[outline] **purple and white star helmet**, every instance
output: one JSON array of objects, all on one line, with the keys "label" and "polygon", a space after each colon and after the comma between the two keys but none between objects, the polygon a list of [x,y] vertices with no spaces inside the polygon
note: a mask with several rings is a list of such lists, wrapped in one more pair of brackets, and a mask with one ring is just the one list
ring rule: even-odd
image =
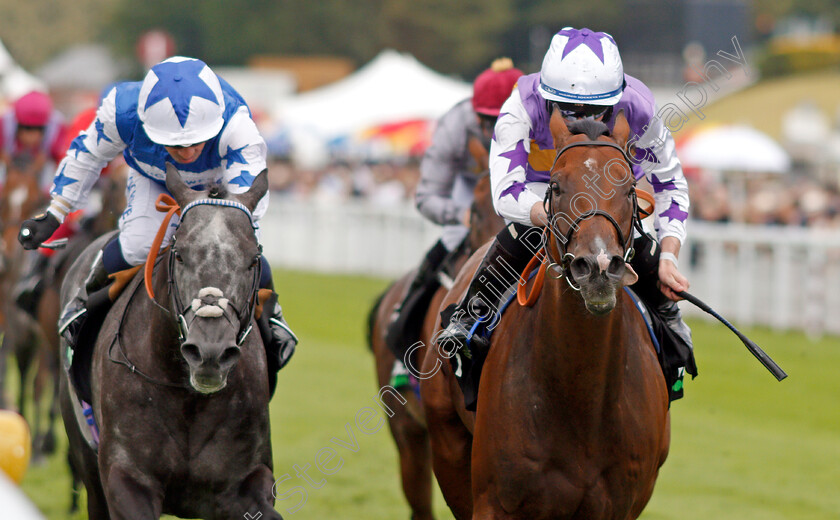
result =
[{"label": "purple and white star helmet", "polygon": [[155,143],[167,146],[189,146],[209,140],[219,133],[224,123],[223,115],[225,108],[224,99],[218,77],[203,61],[187,57],[175,56],[155,65],[147,74],[141,86],[138,101],[138,114],[148,137]]},{"label": "purple and white star helmet", "polygon": [[625,83],[622,62],[617,46],[611,35],[603,32],[596,32],[586,28],[580,29],[565,27],[554,36],[542,64],[539,91],[545,100],[568,103],[609,106],[616,104],[621,97]]}]

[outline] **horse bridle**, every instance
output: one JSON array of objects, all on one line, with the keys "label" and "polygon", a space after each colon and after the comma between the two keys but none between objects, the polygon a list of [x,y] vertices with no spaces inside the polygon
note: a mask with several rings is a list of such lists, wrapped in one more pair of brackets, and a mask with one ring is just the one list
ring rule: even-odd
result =
[{"label": "horse bridle", "polygon": [[570,264],[576,258],[567,249],[580,222],[590,217],[599,216],[606,218],[615,228],[623,248],[623,260],[630,263],[636,251],[632,246],[634,228],[640,232],[645,233],[638,215],[638,200],[636,190],[636,180],[632,173],[632,163],[623,148],[612,142],[592,140],[574,142],[566,145],[557,152],[549,172],[553,172],[555,166],[562,154],[572,148],[582,146],[604,146],[614,148],[621,152],[622,156],[630,171],[632,182],[629,195],[631,202],[631,222],[630,229],[626,236],[621,227],[614,217],[605,211],[596,208],[588,210],[577,216],[570,226],[567,232],[559,236],[554,231],[554,223],[551,211],[551,201],[556,181],[549,181],[544,200],[544,208],[549,221],[546,226],[547,232],[553,239],[561,255],[559,262],[551,258],[551,251],[547,242],[545,246],[545,254],[550,262],[549,267],[556,266],[560,274],[554,278],[565,277],[570,287],[576,291],[580,291],[580,286],[575,283],[569,273]]},{"label": "horse bridle", "polygon": [[[124,320],[128,313],[128,307],[133,299],[133,294],[119,320],[117,332],[114,337],[108,350],[108,356],[110,361],[127,367],[131,372],[137,374],[154,384],[164,386],[176,388],[189,388],[189,385],[163,381],[150,376],[136,366],[129,358],[120,339]],[[183,344],[189,331],[189,325],[195,318],[188,323],[185,316],[187,311],[181,300],[177,284],[174,278],[174,263],[178,257],[177,249],[175,245],[175,239],[173,235],[168,260],[168,284],[172,309],[174,309],[179,332],[179,343]],[[239,331],[237,337],[237,346],[241,346],[252,329],[251,323],[256,305],[258,286],[261,274],[261,266],[260,257],[263,247],[259,244],[259,250],[250,268],[254,271],[249,301],[247,321],[242,321],[243,312],[238,310],[229,300],[226,307],[231,307],[239,322]],[[249,209],[239,202],[219,199],[199,199],[187,205],[180,213],[181,221],[188,210],[198,205],[210,205],[234,207],[246,213],[254,229],[258,228]],[[171,316],[173,312],[156,301],[150,293],[152,303],[165,313]],[[115,358],[112,351],[116,344],[123,359]],[[223,314],[229,323],[233,323],[226,309]],[[142,285],[137,284],[135,291]]]},{"label": "horse bridle", "polygon": [[[251,321],[254,315],[258,294],[258,288],[262,269],[260,259],[262,252],[262,246],[258,244],[258,252],[254,257],[249,269],[252,273],[252,284],[246,309],[237,309],[233,302],[228,301],[223,315],[230,324],[234,323],[229,314],[227,308],[231,308],[238,324],[237,347],[242,345],[252,329]],[[183,344],[186,339],[190,326],[196,317],[194,309],[183,304],[177,282],[174,276],[175,263],[180,257],[177,248],[174,234],[171,243],[168,261],[168,284],[171,304],[178,324],[180,344]],[[188,204],[181,212],[181,223],[187,211],[199,205],[210,205],[232,207],[239,209],[248,215],[253,228],[258,228],[249,209],[242,204],[234,201],[218,199],[199,199]],[[193,313],[192,319],[187,322],[187,313]]]}]

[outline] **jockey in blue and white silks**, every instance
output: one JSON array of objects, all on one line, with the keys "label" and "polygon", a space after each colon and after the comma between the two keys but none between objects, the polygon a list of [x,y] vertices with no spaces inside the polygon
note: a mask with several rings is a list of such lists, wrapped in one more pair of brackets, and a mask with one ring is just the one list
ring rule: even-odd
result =
[{"label": "jockey in blue and white silks", "polygon": [[[105,96],[90,127],[74,139],[66,156],[59,165],[51,190],[52,201],[47,211],[61,221],[69,211],[83,206],[103,167],[122,152],[129,170],[126,196],[127,206],[120,220],[120,250],[127,266],[139,265],[144,262],[164,214],[155,210],[154,205],[158,195],[165,191],[166,162],[174,165],[187,185],[196,189],[221,181],[232,194],[247,191],[256,175],[266,168],[267,147],[252,118],[244,99],[223,79],[205,82],[200,75],[215,74],[201,61],[172,58],[153,68],[153,74],[160,74],[153,86],[148,81],[119,83]],[[204,142],[204,146],[196,158],[187,163],[180,162],[169,153],[166,146],[152,140],[140,116],[154,117],[156,111],[175,122],[207,113],[206,117],[214,120],[203,133],[187,124],[184,130],[163,128],[156,137],[161,142],[180,147]],[[254,211],[257,221],[266,211],[269,195],[267,194]],[[162,94],[177,87],[178,96],[171,100]],[[168,243],[177,221],[171,224],[163,245]],[[173,104],[178,108],[187,107],[184,113],[174,113]],[[209,110],[199,111],[195,106],[203,106]]]},{"label": "jockey in blue and white silks", "polygon": [[[247,191],[258,174],[266,168],[267,147],[254,122],[244,99],[201,60],[184,57],[172,57],[152,67],[142,82],[119,83],[105,95],[91,125],[73,140],[65,157],[58,166],[51,190],[51,203],[45,213],[22,224],[19,240],[25,248],[34,248],[46,239],[69,212],[84,205],[103,167],[122,152],[129,170],[126,191],[126,208],[119,220],[119,234],[106,245],[92,267],[84,289],[66,306],[59,321],[59,331],[74,349],[88,313],[88,297],[107,288],[109,274],[144,263],[165,214],[154,208],[159,194],[167,193],[165,182],[167,164],[173,164],[188,187],[201,190],[220,183],[233,194]],[[265,323],[259,323],[268,359],[270,381],[293,354],[297,339],[286,324],[273,291],[264,313]],[[260,288],[273,289],[270,268],[263,257]],[[265,214],[269,196],[267,192],[252,213],[255,221]],[[167,230],[163,244],[168,244],[178,222],[174,217]]]},{"label": "jockey in blue and white silks", "polygon": [[[530,228],[545,226],[548,220],[543,203],[556,153],[549,125],[552,113],[559,112],[568,122],[589,119],[612,130],[619,112],[623,110],[630,127],[631,143],[635,148],[634,156],[630,157],[636,178],[647,177],[654,189],[656,202],[655,228],[660,242],[653,247],[647,234],[636,238],[633,268],[640,272],[640,282],[634,286],[654,313],[662,317],[682,345],[678,347],[685,356],[691,353],[690,331],[680,317],[676,293],[688,289],[688,281],[678,270],[678,253],[685,238],[689,204],[688,189],[670,132],[656,114],[656,106],[650,90],[640,81],[624,73],[617,45],[610,34],[566,27],[553,37],[540,71],[520,78],[512,94],[502,106],[491,143],[489,164],[494,207],[509,224],[499,233],[487,252],[462,300],[444,311],[442,322],[446,327],[437,342],[465,345],[469,336],[471,356],[454,355],[460,364],[460,380],[468,409],[474,406],[480,369],[472,370],[470,365],[479,367],[489,345],[484,337],[470,336],[476,321],[488,319],[515,288],[516,275],[524,269],[533,253],[533,247],[517,239],[529,235]],[[682,366],[693,368],[693,359]]]}]

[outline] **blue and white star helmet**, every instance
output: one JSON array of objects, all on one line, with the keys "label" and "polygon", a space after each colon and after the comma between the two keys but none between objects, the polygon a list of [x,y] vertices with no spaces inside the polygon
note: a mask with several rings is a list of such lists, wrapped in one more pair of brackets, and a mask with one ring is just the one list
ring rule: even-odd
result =
[{"label": "blue and white star helmet", "polygon": [[622,63],[618,48],[611,35],[584,28],[579,30],[571,27],[565,27],[553,37],[548,51],[545,56],[541,69],[539,92],[547,100],[565,103],[611,106],[617,103],[621,97],[625,83]]},{"label": "blue and white star helmet", "polygon": [[141,86],[138,101],[138,115],[149,138],[155,143],[168,146],[185,146],[197,144],[209,140],[218,134],[224,123],[223,115],[225,107],[224,99],[219,81],[214,72],[201,60],[186,57],[176,56],[155,65],[147,74]]}]

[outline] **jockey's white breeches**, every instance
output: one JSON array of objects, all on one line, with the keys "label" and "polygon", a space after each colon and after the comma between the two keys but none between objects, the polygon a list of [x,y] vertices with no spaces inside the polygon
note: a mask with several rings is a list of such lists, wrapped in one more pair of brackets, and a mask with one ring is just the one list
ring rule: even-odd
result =
[{"label": "jockey's white breeches", "polygon": [[[123,256],[127,263],[133,266],[145,263],[153,241],[167,213],[158,211],[155,207],[155,202],[161,193],[169,193],[165,186],[152,180],[133,169],[129,168],[126,189],[126,208],[119,220],[119,241]],[[177,214],[172,217],[168,225],[161,248],[166,247],[170,242],[173,234],[180,220]],[[259,230],[257,230],[257,239],[259,240]]]}]

